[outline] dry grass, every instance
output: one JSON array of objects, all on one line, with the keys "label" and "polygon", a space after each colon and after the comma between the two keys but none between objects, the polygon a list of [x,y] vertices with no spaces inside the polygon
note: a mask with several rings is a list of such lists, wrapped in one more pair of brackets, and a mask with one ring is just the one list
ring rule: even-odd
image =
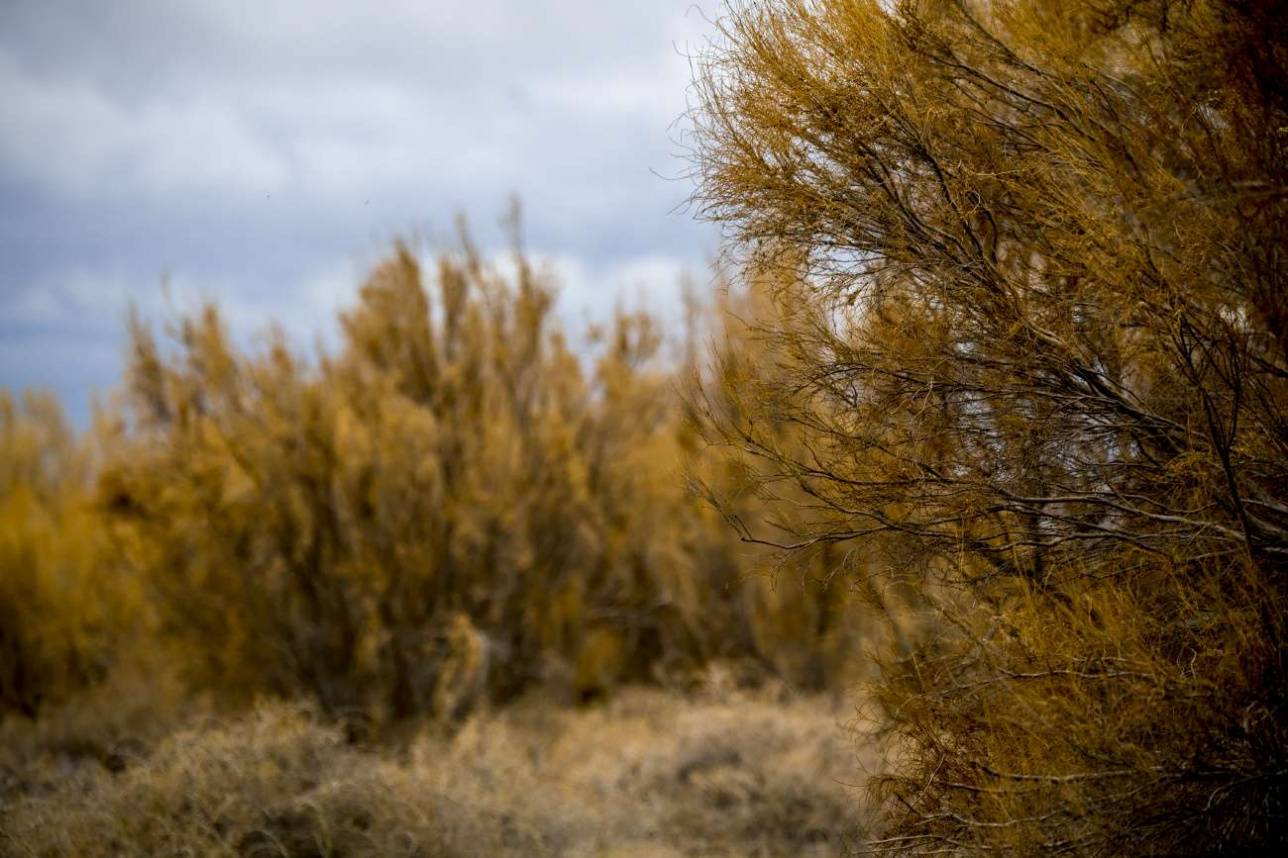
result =
[{"label": "dry grass", "polygon": [[857,815],[853,782],[861,768],[843,726],[850,714],[827,701],[710,690],[688,699],[657,690],[629,690],[596,708],[567,709],[533,698],[494,714],[477,714],[452,737],[421,735],[406,740],[400,751],[356,745],[302,708],[274,703],[231,721],[214,720],[176,732],[136,759],[113,758],[119,771],[47,746],[41,759],[28,758],[24,772],[11,772],[9,794],[0,798],[0,854],[34,856],[160,855],[333,856],[385,855],[782,856],[842,854]]}]

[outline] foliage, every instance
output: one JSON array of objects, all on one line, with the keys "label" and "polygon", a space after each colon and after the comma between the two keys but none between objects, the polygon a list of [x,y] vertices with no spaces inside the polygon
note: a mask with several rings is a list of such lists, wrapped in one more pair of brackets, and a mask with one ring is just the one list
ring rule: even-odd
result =
[{"label": "foliage", "polygon": [[905,853],[982,849],[1140,855],[1248,850],[1285,840],[1285,556],[1288,551],[1288,336],[1284,276],[1288,23],[1283,3],[1220,0],[1064,3],[1041,0],[780,0],[733,6],[700,80],[697,165],[705,214],[728,225],[752,275],[778,279],[795,313],[760,328],[777,353],[723,414],[721,436],[741,449],[747,473],[796,511],[777,528],[749,527],[746,535],[796,556],[833,544],[873,596],[904,591],[924,633],[896,637],[876,692],[893,734],[891,772],[878,784],[887,822],[874,848]]},{"label": "foliage", "polygon": [[[263,696],[310,699],[357,731],[424,715],[451,723],[488,701],[503,701],[536,684],[565,699],[594,698],[623,682],[688,683],[714,661],[740,662],[752,682],[776,675],[809,689],[842,683],[858,654],[858,619],[842,612],[843,589],[818,583],[801,592],[757,571],[764,553],[743,547],[715,513],[686,490],[681,472],[705,468],[696,428],[678,393],[695,374],[693,362],[667,361],[664,339],[649,315],[622,311],[575,351],[553,315],[555,284],[518,253],[506,266],[488,264],[465,237],[456,252],[442,255],[429,275],[405,246],[375,270],[342,320],[338,347],[304,360],[275,332],[258,351],[235,345],[214,306],[173,322],[163,338],[134,318],[124,410],[79,441],[61,424],[52,401],[33,398],[30,417],[5,407],[5,588],[4,707],[35,715],[46,686],[92,686],[115,662],[148,659],[229,707]],[[136,615],[104,613],[115,598],[137,605]]]},{"label": "foliage", "polygon": [[112,665],[111,651],[125,625],[138,619],[128,576],[108,581],[120,568],[114,562],[92,506],[91,449],[66,426],[56,401],[46,395],[30,394],[19,400],[0,390],[0,713],[11,710],[33,716],[42,705],[63,700],[101,678]]},{"label": "foliage", "polygon": [[[811,456],[809,432],[795,423],[786,409],[770,403],[791,387],[792,373],[800,368],[782,346],[801,330],[803,300],[809,300],[798,281],[766,275],[751,277],[741,288],[721,290],[714,318],[716,323],[709,370],[685,392],[692,425],[707,448],[688,462],[687,476],[697,495],[721,512],[744,544],[755,545],[768,541],[754,532],[755,525],[779,534],[790,534],[815,525],[821,512],[809,494],[772,468],[772,450],[791,450],[796,456]],[[849,576],[857,557],[825,539],[796,552],[788,570],[772,550],[764,560],[776,569],[771,585],[752,594],[760,603],[773,608],[751,612],[745,628],[776,664],[794,663],[788,675],[813,677],[813,687],[844,686],[856,676],[852,652],[881,645],[882,627],[870,621],[864,601],[856,597],[854,583],[863,584],[861,577]],[[889,593],[872,599],[883,615],[905,614],[902,594]],[[770,446],[756,446],[761,436]]]}]

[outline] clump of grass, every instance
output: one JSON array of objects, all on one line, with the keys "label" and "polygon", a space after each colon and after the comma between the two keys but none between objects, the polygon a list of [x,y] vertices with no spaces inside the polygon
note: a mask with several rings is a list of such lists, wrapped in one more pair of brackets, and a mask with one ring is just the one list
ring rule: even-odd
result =
[{"label": "clump of grass", "polygon": [[189,854],[239,856],[695,855],[828,856],[841,854],[854,798],[843,782],[854,766],[838,724],[846,715],[821,698],[786,699],[741,693],[687,699],[660,691],[627,690],[602,706],[569,710],[532,697],[493,715],[477,714],[453,737],[427,733],[402,748],[355,745],[305,708],[273,703],[231,720],[209,719],[176,732],[118,773],[87,762],[77,775],[7,802],[0,811],[0,850],[13,855],[70,856]]}]

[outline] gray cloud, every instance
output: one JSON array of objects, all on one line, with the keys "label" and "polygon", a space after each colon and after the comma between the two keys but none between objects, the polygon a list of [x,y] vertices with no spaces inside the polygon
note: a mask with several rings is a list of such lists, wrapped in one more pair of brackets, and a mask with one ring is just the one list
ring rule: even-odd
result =
[{"label": "gray cloud", "polygon": [[526,203],[528,245],[564,275],[566,314],[601,313],[620,295],[672,307],[678,271],[701,273],[715,236],[674,210],[691,188],[657,177],[681,172],[670,125],[684,110],[689,67],[683,53],[700,44],[714,2],[605,3],[582,0],[476,0],[472,2],[174,2],[57,3],[10,0],[0,11],[0,301],[0,385],[53,385],[83,415],[86,391],[110,381],[119,367],[121,321],[128,302],[161,313],[159,282],[167,274],[180,292],[218,299],[238,330],[260,327],[274,316],[303,339],[351,296],[364,267],[378,258],[394,235],[412,232],[445,241],[455,212],[471,214],[487,247],[502,241],[494,222],[514,193]]}]

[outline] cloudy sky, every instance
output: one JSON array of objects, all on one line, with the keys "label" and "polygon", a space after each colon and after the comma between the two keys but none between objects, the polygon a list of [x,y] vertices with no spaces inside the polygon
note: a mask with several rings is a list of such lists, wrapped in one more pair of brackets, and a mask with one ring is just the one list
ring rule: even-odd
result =
[{"label": "cloudy sky", "polygon": [[498,221],[513,194],[524,202],[527,246],[563,274],[562,313],[573,320],[606,312],[620,296],[668,310],[682,270],[703,278],[715,234],[678,209],[690,193],[680,152],[690,54],[700,51],[718,0],[382,0],[378,2],[327,0],[3,0],[0,4],[0,387],[52,387],[82,421],[92,392],[110,387],[122,368],[122,324],[131,301],[154,319],[203,297],[216,298],[243,337],[275,318],[304,345],[353,297],[363,272],[402,234],[446,244],[456,212],[468,214],[485,246],[501,248]]}]

